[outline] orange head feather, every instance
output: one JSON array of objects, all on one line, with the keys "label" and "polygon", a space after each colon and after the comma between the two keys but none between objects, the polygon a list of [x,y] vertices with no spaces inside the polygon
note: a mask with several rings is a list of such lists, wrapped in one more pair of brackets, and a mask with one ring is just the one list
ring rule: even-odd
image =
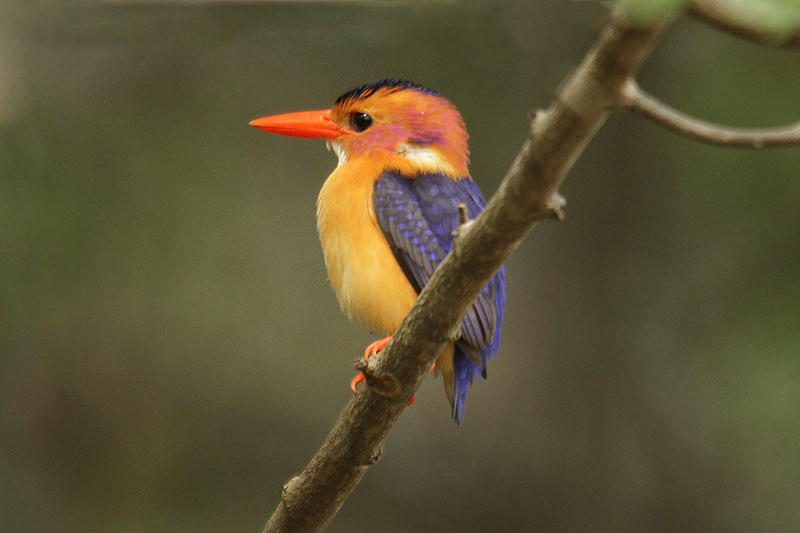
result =
[{"label": "orange head feather", "polygon": [[397,154],[424,163],[418,166],[453,172],[455,178],[467,176],[469,162],[466,130],[460,114],[453,104],[436,92],[410,82],[398,80],[385,80],[350,91],[339,97],[330,112],[330,119],[346,132],[334,141],[338,155],[348,160],[364,155]]}]

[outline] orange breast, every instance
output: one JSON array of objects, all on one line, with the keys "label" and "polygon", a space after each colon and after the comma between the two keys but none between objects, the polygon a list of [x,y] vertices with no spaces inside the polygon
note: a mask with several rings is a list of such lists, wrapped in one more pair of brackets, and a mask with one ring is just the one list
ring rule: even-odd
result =
[{"label": "orange breast", "polygon": [[363,322],[375,332],[385,335],[393,334],[416,300],[417,295],[396,260],[375,218],[372,199],[373,185],[387,162],[375,158],[363,157],[340,165],[327,179],[320,192],[317,204],[318,229],[330,282],[342,309],[350,318]]}]

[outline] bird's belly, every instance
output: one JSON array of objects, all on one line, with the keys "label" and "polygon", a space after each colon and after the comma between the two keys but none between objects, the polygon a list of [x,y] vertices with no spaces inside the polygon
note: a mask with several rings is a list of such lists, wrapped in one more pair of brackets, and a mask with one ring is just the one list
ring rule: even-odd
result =
[{"label": "bird's belly", "polygon": [[[412,306],[417,296],[385,243],[375,242],[363,242],[371,240],[342,234],[329,246],[323,246],[330,281],[343,310],[350,318],[365,322],[373,331],[386,335],[394,333]],[[388,253],[383,253],[382,246],[387,248]]]},{"label": "bird's belly", "polygon": [[344,312],[351,318],[365,323],[375,332],[385,335],[393,334],[415,302],[417,295],[395,258],[372,213],[372,180],[362,184],[349,179],[344,188],[336,170],[325,184],[320,194],[317,211],[319,232],[330,283]]}]

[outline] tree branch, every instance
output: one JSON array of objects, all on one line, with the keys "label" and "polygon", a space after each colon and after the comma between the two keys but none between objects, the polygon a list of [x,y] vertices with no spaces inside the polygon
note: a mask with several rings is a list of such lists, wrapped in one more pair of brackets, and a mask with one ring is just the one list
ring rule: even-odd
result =
[{"label": "tree branch", "polygon": [[770,13],[771,18],[779,20],[779,28],[769,28],[761,27],[754,22],[752,4],[744,4],[747,8],[738,10],[732,9],[731,0],[693,0],[689,9],[689,13],[709,24],[721,30],[761,45],[792,50],[800,50],[800,23],[797,19],[797,12],[793,21],[788,14],[789,9],[786,5],[786,13]]},{"label": "tree branch", "polygon": [[368,366],[374,379],[385,378],[398,386],[378,393],[374,387],[362,387],[344,410],[322,447],[304,470],[285,485],[281,501],[265,528],[265,532],[317,531],[328,523],[371,465],[380,457],[382,445],[391,428],[446,343],[451,342],[464,313],[494,273],[515,249],[537,221],[552,217],[561,218],[564,200],[557,192],[571,166],[611,112],[619,107],[626,82],[634,76],[668,24],[663,22],[644,27],[631,27],[618,7],[612,12],[597,41],[579,66],[564,83],[549,108],[532,117],[530,133],[496,193],[481,214],[473,221],[461,227],[453,249],[436,271],[381,357],[370,359]]},{"label": "tree branch", "polygon": [[800,122],[785,127],[761,129],[732,128],[714,124],[697,119],[687,114],[672,108],[643,91],[634,80],[629,80],[624,89],[623,107],[629,110],[648,118],[665,127],[682,135],[712,144],[734,147],[741,147],[758,149],[762,147],[800,145]]}]

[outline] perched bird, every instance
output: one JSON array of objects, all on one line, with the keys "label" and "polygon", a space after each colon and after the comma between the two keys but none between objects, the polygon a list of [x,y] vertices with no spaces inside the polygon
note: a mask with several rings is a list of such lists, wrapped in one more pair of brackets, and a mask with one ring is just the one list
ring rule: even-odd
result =
[{"label": "perched bird", "polygon": [[[317,203],[317,224],[330,283],[344,312],[352,319],[360,320],[376,332],[392,336],[439,264],[452,248],[454,231],[459,223],[458,205],[463,205],[472,219],[486,206],[484,198],[468,171],[467,135],[462,118],[452,103],[434,91],[405,80],[384,80],[352,90],[339,97],[331,109],[283,114],[252,120],[251,125],[266,131],[289,136],[326,139],[328,147],[338,156],[338,165],[321,187]],[[460,326],[459,338],[445,349],[434,364],[437,372],[441,373],[454,420],[460,425],[463,420],[467,389],[477,374],[485,378],[487,361],[497,353],[505,300],[505,272],[501,267],[468,310]],[[373,354],[388,343],[388,337],[369,346]]]}]

